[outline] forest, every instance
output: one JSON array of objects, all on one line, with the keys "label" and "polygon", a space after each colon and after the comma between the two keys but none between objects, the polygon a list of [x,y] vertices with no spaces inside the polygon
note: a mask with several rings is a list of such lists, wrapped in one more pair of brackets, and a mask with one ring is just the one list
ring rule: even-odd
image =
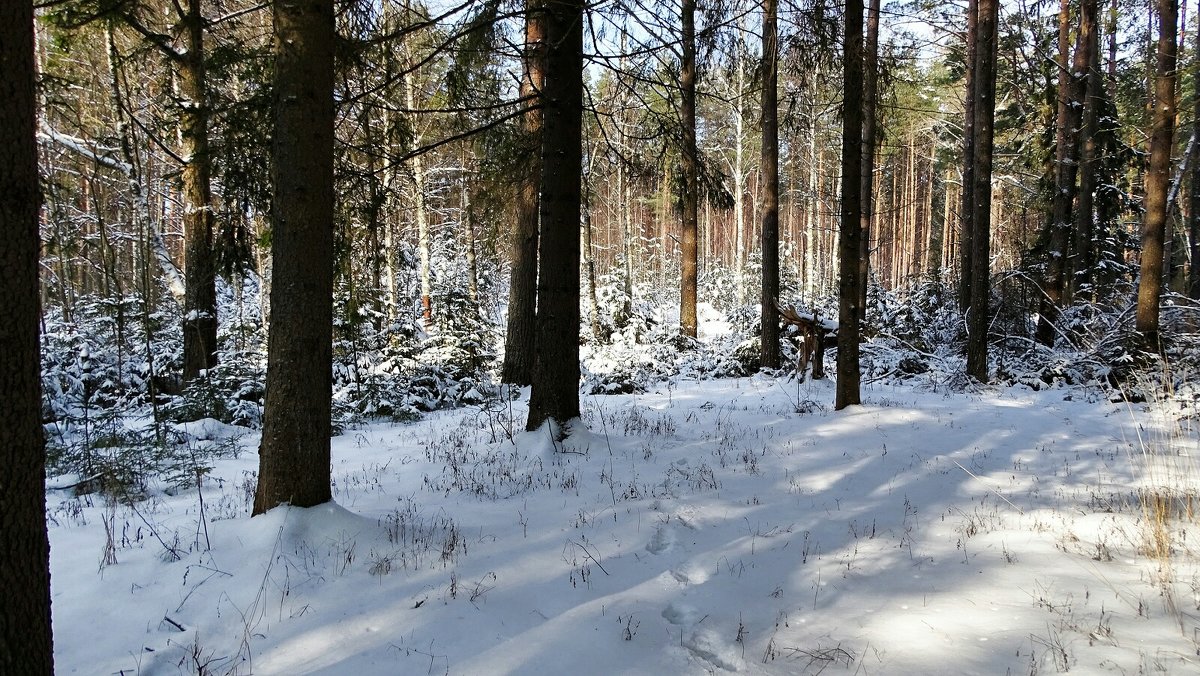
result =
[{"label": "forest", "polygon": [[1200,435],[1200,9],[1178,1],[678,0],[34,0],[0,7],[0,295],[10,313],[0,335],[0,589],[0,672],[16,674],[585,673],[1190,673],[1200,666],[1200,552],[1196,544]]}]

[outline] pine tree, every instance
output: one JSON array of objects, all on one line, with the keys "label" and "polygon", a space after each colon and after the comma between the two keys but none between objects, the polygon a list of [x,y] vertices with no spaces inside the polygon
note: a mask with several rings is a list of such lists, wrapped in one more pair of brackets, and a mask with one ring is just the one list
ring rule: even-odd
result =
[{"label": "pine tree", "polygon": [[40,314],[38,273],[40,197],[35,132],[33,5],[27,2],[7,2],[0,5],[0,61],[5,73],[0,85],[0,252],[0,302],[6,310],[0,328],[0,438],[0,588],[0,673],[28,676],[53,674],[50,603],[49,554],[45,509],[44,444],[41,417],[39,326]]},{"label": "pine tree", "polygon": [[[530,150],[525,157],[515,197],[515,222],[513,231],[509,299],[504,359],[501,374],[502,382],[520,385],[530,385],[533,365],[536,305],[540,160],[541,126],[542,110],[530,109],[522,115],[521,126],[524,140]],[[537,0],[528,0],[526,10],[524,72],[521,84],[521,96],[538,98],[544,86],[544,30],[541,3]]]},{"label": "pine tree", "polygon": [[975,0],[977,10],[974,63],[974,108],[972,175],[972,240],[970,244],[971,270],[968,320],[967,373],[980,382],[988,382],[987,344],[990,285],[991,205],[991,188],[997,57],[998,0]]},{"label": "pine tree", "polygon": [[1157,0],[1156,6],[1160,24],[1154,77],[1153,108],[1151,119],[1149,164],[1145,180],[1145,205],[1141,233],[1142,250],[1135,325],[1148,348],[1156,350],[1160,348],[1159,331],[1159,319],[1164,259],[1164,241],[1167,230],[1168,195],[1170,180],[1170,169],[1176,107],[1177,16],[1178,9],[1177,0]]},{"label": "pine tree", "polygon": [[762,240],[761,339],[761,365],[766,368],[780,368],[779,321],[776,312],[780,283],[779,276],[779,161],[777,89],[778,61],[777,7],[776,0],[763,0],[763,63],[761,184],[763,193]]},{"label": "pine tree", "polygon": [[543,121],[537,324],[534,367],[527,430],[536,429],[551,418],[561,425],[579,416],[580,230],[582,153],[583,66],[583,0],[547,0],[545,6],[546,64]]},{"label": "pine tree", "polygon": [[863,0],[846,0],[845,28],[843,40],[844,70],[841,205],[839,252],[840,261],[839,280],[839,322],[836,395],[835,409],[861,403],[860,384],[859,343],[863,315],[860,265],[862,222],[861,190],[863,147],[863,92],[857,84],[863,80]]},{"label": "pine tree", "polygon": [[276,108],[275,113],[271,313],[263,431],[260,452],[260,471],[253,512],[258,515],[284,502],[304,508],[331,500],[330,473],[334,180],[333,168],[334,114],[333,88],[335,32],[333,0],[312,0],[308,2],[277,2],[274,7]]}]

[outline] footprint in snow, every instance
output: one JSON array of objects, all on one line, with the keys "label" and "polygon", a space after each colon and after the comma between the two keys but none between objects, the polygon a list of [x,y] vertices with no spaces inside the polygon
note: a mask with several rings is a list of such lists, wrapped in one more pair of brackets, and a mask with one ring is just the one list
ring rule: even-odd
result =
[{"label": "footprint in snow", "polygon": [[679,626],[690,626],[694,624],[698,621],[699,617],[698,611],[693,607],[686,604],[673,601],[663,610],[662,615],[669,623]]},{"label": "footprint in snow", "polygon": [[720,638],[715,631],[704,629],[689,630],[702,619],[694,607],[678,602],[671,602],[661,614],[670,624],[680,627],[685,636],[682,642],[684,647],[694,656],[724,670],[731,671],[740,671],[742,664],[742,660],[736,648]]},{"label": "footprint in snow", "polygon": [[709,578],[709,572],[705,569],[694,564],[685,563],[683,566],[669,570],[668,574],[678,582],[685,585],[696,584],[704,584]]},{"label": "footprint in snow", "polygon": [[693,632],[684,640],[684,645],[693,655],[718,667],[733,672],[740,671],[742,660],[735,648],[724,641],[713,631],[705,629]]},{"label": "footprint in snow", "polygon": [[652,554],[659,555],[671,549],[675,545],[676,539],[674,532],[669,527],[661,526],[654,532],[645,549]]}]

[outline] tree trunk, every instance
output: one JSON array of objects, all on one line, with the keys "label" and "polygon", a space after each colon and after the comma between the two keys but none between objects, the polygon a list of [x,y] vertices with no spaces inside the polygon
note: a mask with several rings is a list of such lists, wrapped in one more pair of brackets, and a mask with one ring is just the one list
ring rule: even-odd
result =
[{"label": "tree trunk", "polygon": [[976,105],[976,58],[977,46],[978,0],[967,0],[967,12],[965,50],[964,112],[963,141],[964,146],[962,178],[961,203],[959,218],[959,253],[960,257],[959,298],[960,310],[966,312],[970,304],[973,275],[972,268],[973,235],[975,230],[974,213],[975,198],[973,194],[975,183],[974,176]]},{"label": "tree trunk", "polygon": [[210,178],[212,167],[208,135],[209,111],[203,36],[205,29],[200,0],[187,0],[186,9],[181,21],[186,47],[178,62],[180,96],[180,138],[185,162],[182,172],[182,186],[186,287],[183,328],[183,378],[186,383],[217,364],[217,314],[213,241],[213,217]]},{"label": "tree trunk", "polygon": [[0,328],[0,444],[0,557],[0,590],[0,673],[36,676],[50,676],[53,672],[49,559],[45,506],[44,442],[41,415],[39,323],[39,213],[41,205],[35,136],[35,90],[33,5],[24,1],[0,4],[0,61],[5,69],[0,88],[0,237],[4,243],[0,250],[0,302],[6,310]]},{"label": "tree trunk", "polygon": [[681,157],[683,180],[681,241],[681,279],[680,330],[685,336],[697,337],[697,276],[698,254],[697,245],[698,213],[698,154],[696,138],[696,55],[695,20],[696,0],[682,0],[682,57],[680,67],[681,104],[680,109],[682,140]]},{"label": "tree trunk", "polygon": [[835,410],[860,403],[859,345],[862,315],[861,269],[860,264],[862,216],[863,102],[863,92],[857,84],[863,80],[863,0],[846,0],[844,43],[844,88],[841,183],[841,213],[839,247],[840,268],[839,321]]},{"label": "tree trunk", "polygon": [[[541,172],[540,163],[540,150],[535,150],[541,142],[542,110],[528,110],[522,117],[522,130],[528,149],[516,191],[515,224],[512,235],[512,254],[505,352],[501,373],[502,382],[519,385],[531,384],[535,347],[535,319],[537,296],[539,186]],[[540,95],[544,87],[545,71],[545,31],[540,0],[528,0],[525,31],[524,70],[520,92],[525,97]]]},{"label": "tree trunk", "polygon": [[970,308],[967,319],[968,338],[967,353],[967,373],[981,383],[988,381],[987,340],[989,315],[991,202],[992,161],[997,59],[998,0],[976,0],[978,15],[976,25],[974,136],[972,239],[970,247],[971,261],[971,283]]},{"label": "tree trunk", "polygon": [[930,281],[939,279],[943,261],[943,252],[945,244],[945,236],[948,219],[949,195],[948,180],[937,169],[936,164],[931,158],[930,173],[930,230],[929,243],[925,268],[925,275]]},{"label": "tree trunk", "polygon": [[593,224],[590,204],[591,198],[590,194],[586,194],[581,199],[582,222],[581,227],[581,256],[586,283],[586,291],[588,299],[588,320],[590,332],[593,340],[599,343],[602,339],[602,334],[599,317],[599,306],[597,293],[593,238]]},{"label": "tree trunk", "polygon": [[865,309],[870,273],[871,230],[873,211],[874,174],[877,139],[877,118],[876,111],[878,68],[878,46],[880,11],[880,0],[870,0],[864,49],[863,98],[863,125],[861,181],[861,233],[859,259],[860,277],[859,284],[860,292],[859,307]]},{"label": "tree trunk", "polygon": [[[623,162],[618,164],[618,199],[620,203],[620,219],[621,223],[624,259],[623,264],[624,271],[623,290],[623,297],[621,303],[622,324],[631,317],[634,288],[634,272],[633,261],[638,251],[633,228],[632,202],[633,198],[631,182],[627,176]],[[626,147],[627,142],[625,126],[622,122],[620,132],[621,146]]]},{"label": "tree trunk", "polygon": [[1066,295],[1069,248],[1072,238],[1072,213],[1076,196],[1076,180],[1078,172],[1078,152],[1086,73],[1089,67],[1087,48],[1089,37],[1085,32],[1092,27],[1092,23],[1082,10],[1080,28],[1073,62],[1068,64],[1069,48],[1070,0],[1061,0],[1059,24],[1059,52],[1058,103],[1056,137],[1055,187],[1048,226],[1050,230],[1047,269],[1040,306],[1037,340],[1046,345],[1052,345],[1056,334],[1054,323],[1058,317]]},{"label": "tree trunk", "polygon": [[779,292],[779,171],[777,79],[778,72],[777,15],[776,0],[763,0],[763,89],[761,97],[762,140],[761,165],[763,211],[762,228],[762,274],[760,306],[761,330],[760,358],[762,367],[775,369],[780,367],[779,324],[776,309]]},{"label": "tree trunk", "polygon": [[1075,210],[1072,251],[1068,267],[1072,274],[1068,280],[1066,302],[1070,302],[1078,288],[1092,285],[1092,268],[1095,263],[1093,251],[1094,223],[1094,194],[1097,187],[1099,118],[1098,109],[1103,97],[1102,83],[1099,68],[1098,0],[1081,0],[1080,35],[1079,45],[1084,52],[1085,73],[1081,89],[1082,97],[1081,139],[1078,201]]},{"label": "tree trunk", "polygon": [[[1188,292],[1189,298],[1200,299],[1200,141],[1193,148],[1193,154],[1189,202],[1189,220],[1190,258]],[[1192,69],[1193,88],[1200,93],[1200,24],[1196,30],[1195,54]],[[1195,96],[1193,120],[1200,121],[1200,96]]]},{"label": "tree trunk", "polygon": [[[397,251],[396,247],[395,188],[397,181],[396,158],[400,153],[400,115],[389,106],[383,106],[382,116],[383,152],[384,161],[382,187],[384,197],[382,222],[383,234],[383,249],[380,253],[383,259],[384,300],[387,324],[391,324],[397,316],[399,274],[396,267]],[[394,29],[395,17],[391,0],[381,0],[380,11],[383,31],[386,33]],[[388,83],[394,83],[396,65],[393,50],[384,51],[383,80]],[[388,103],[392,101],[392,92],[390,87],[382,93]]]},{"label": "tree trunk", "polygon": [[735,137],[735,154],[732,178],[735,216],[734,237],[734,250],[733,263],[737,297],[736,302],[738,306],[744,304],[746,299],[744,274],[745,268],[745,195],[746,189],[744,109],[746,88],[745,81],[745,65],[741,50],[736,57],[736,69],[737,87],[735,101],[735,117],[734,121]]},{"label": "tree trunk", "polygon": [[[814,104],[810,113],[812,130],[809,135],[808,152],[809,162],[807,182],[809,197],[809,208],[805,211],[806,227],[805,274],[804,287],[810,301],[814,301],[819,290],[817,266],[820,232],[820,211],[819,182],[821,159],[816,141],[817,131],[817,123]],[[819,65],[814,68],[819,80]]]},{"label": "tree trunk", "polygon": [[[423,156],[418,154],[411,161],[413,182],[412,197],[418,236],[418,273],[420,288],[420,300],[423,324],[427,330],[432,324],[432,298],[431,247],[426,199],[426,182]],[[404,77],[406,104],[408,111],[416,111],[415,72],[409,72]],[[421,138],[419,134],[414,133],[413,146],[418,148],[421,144]]]},{"label": "tree trunk", "polygon": [[1151,123],[1149,165],[1145,180],[1145,208],[1141,231],[1142,252],[1135,325],[1149,349],[1160,350],[1159,329],[1160,300],[1164,259],[1164,240],[1166,229],[1171,156],[1176,108],[1175,82],[1176,78],[1176,62],[1177,0],[1157,0],[1156,5],[1160,23],[1157,50],[1153,107]]},{"label": "tree trunk", "polygon": [[465,241],[465,250],[468,280],[468,297],[477,313],[479,309],[479,284],[477,258],[477,248],[475,221],[471,206],[471,186],[470,175],[466,170],[468,159],[473,159],[464,151],[463,156],[463,168],[461,188],[461,198],[460,219],[462,223]]},{"label": "tree trunk", "polygon": [[283,503],[304,508],[331,500],[330,472],[334,182],[334,0],[312,0],[302,3],[280,2],[274,5],[275,63],[275,134],[272,159],[274,169],[272,255],[271,321],[268,342],[268,363],[258,485],[253,510],[255,516]]},{"label": "tree trunk", "polygon": [[536,349],[527,430],[534,430],[551,418],[561,426],[579,415],[580,241],[583,85],[582,28],[584,5],[582,0],[556,0],[545,4],[546,77],[542,92],[544,104],[543,117],[538,292]]}]

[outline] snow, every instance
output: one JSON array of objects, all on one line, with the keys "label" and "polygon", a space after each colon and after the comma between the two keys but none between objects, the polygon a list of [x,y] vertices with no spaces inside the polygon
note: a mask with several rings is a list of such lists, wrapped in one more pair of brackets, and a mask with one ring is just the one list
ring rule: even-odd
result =
[{"label": "snow", "polygon": [[[217,461],[200,491],[160,492],[131,506],[61,490],[48,493],[56,660],[59,674],[693,674],[697,673],[804,674],[1195,673],[1200,576],[1185,521],[1169,522],[1176,550],[1168,565],[1147,555],[1151,535],[1137,498],[1140,486],[1194,494],[1196,436],[1145,410],[1070,389],[1005,389],[965,394],[875,383],[864,390],[864,405],[832,411],[833,384],[756,377],[698,382],[680,379],[644,394],[584,397],[584,414],[563,443],[548,428],[522,433],[528,393],[500,414],[473,408],[435,412],[412,424],[369,424],[333,439],[334,504],[301,510],[284,506],[249,519],[258,434],[205,419],[179,429],[191,439],[236,439],[242,454]],[[107,522],[117,563],[103,564]]]}]

